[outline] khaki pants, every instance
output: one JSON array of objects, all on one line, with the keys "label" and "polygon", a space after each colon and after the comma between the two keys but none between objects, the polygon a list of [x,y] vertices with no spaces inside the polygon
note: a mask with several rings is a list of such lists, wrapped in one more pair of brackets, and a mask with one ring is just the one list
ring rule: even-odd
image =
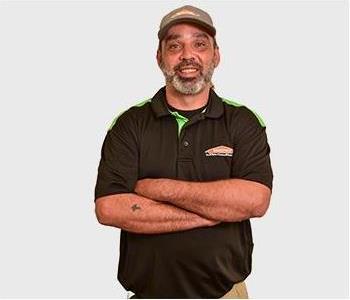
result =
[{"label": "khaki pants", "polygon": [[[221,298],[232,299],[248,299],[248,295],[245,283],[244,282],[241,282],[234,284],[232,289]],[[137,296],[135,295],[131,296],[130,293],[132,292],[127,292],[127,299],[137,299]]]},{"label": "khaki pants", "polygon": [[248,294],[246,286],[244,282],[245,281],[234,284],[232,289],[221,298],[230,299],[248,299]]}]

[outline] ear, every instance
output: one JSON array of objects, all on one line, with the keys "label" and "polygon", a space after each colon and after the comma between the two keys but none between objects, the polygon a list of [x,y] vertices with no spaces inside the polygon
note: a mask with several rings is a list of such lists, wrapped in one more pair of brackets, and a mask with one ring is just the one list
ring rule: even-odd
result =
[{"label": "ear", "polygon": [[161,65],[162,60],[161,53],[161,52],[158,48],[156,56],[157,61],[159,68]]},{"label": "ear", "polygon": [[214,64],[216,68],[219,64],[220,62],[220,55],[219,48],[217,47],[215,47],[214,52]]}]

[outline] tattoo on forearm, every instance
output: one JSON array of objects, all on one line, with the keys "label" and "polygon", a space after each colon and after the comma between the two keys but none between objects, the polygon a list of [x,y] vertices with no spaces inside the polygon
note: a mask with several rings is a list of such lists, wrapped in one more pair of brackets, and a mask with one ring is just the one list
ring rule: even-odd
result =
[{"label": "tattoo on forearm", "polygon": [[137,211],[135,210],[140,209],[142,208],[136,204],[135,204],[131,207],[133,211]]}]

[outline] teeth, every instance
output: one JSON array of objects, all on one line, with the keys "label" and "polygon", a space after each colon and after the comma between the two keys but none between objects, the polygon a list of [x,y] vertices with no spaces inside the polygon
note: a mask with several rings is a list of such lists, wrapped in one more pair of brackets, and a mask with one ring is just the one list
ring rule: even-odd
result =
[{"label": "teeth", "polygon": [[196,72],[198,70],[196,69],[182,69],[181,72],[186,73]]}]

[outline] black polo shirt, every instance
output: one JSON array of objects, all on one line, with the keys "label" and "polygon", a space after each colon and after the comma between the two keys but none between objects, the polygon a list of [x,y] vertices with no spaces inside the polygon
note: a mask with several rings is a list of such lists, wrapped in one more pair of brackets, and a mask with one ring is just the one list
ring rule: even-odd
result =
[{"label": "black polo shirt", "polygon": [[[210,90],[208,105],[193,116],[187,118],[179,113],[170,110],[165,99],[165,88],[163,87],[150,99],[129,109],[117,118],[107,133],[102,148],[94,199],[111,194],[133,193],[137,179],[148,178],[167,178],[191,181],[210,181],[222,179],[237,178],[255,181],[272,188],[272,173],[269,155],[270,151],[265,131],[265,125],[259,117],[246,107],[219,97],[214,91]],[[121,230],[118,278],[125,289],[133,291],[139,298],[220,298],[231,289],[234,283],[244,280],[251,273],[251,259],[253,244],[250,221],[246,220],[241,222],[223,222],[215,226],[198,228],[177,232],[157,234],[139,234]]]}]

